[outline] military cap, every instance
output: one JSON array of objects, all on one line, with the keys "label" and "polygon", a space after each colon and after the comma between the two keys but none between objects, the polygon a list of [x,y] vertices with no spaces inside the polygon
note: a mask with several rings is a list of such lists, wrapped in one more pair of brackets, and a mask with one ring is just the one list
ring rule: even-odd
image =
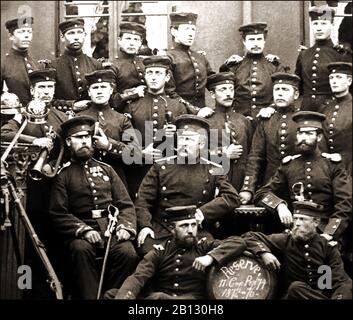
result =
[{"label": "military cap", "polygon": [[110,82],[110,83],[115,81],[115,76],[113,70],[103,69],[101,70],[97,70],[91,73],[85,74],[85,78],[87,82],[88,87],[89,86],[96,83],[106,82]]},{"label": "military cap", "polygon": [[293,204],[293,214],[301,214],[309,216],[318,218],[322,217],[323,206],[318,204],[311,201],[294,201]]},{"label": "military cap", "polygon": [[123,22],[119,24],[120,33],[124,33],[135,34],[142,36],[141,37],[146,33],[146,29],[144,25],[136,23],[137,22]]},{"label": "military cap", "polygon": [[309,15],[312,21],[317,20],[328,20],[332,22],[335,15],[335,10],[331,7],[323,5],[324,6],[313,6],[309,8]]},{"label": "military cap", "polygon": [[263,22],[259,22],[255,23],[245,24],[241,26],[240,25],[239,32],[240,32],[244,35],[251,34],[258,34],[267,33],[267,23]]},{"label": "military cap", "polygon": [[46,69],[36,70],[31,73],[29,73],[29,79],[32,85],[33,85],[38,82],[47,81],[56,81],[56,70],[52,68],[50,68]]},{"label": "military cap", "polygon": [[167,56],[149,56],[143,60],[143,64],[144,64],[146,68],[151,67],[162,67],[168,69],[170,69],[171,65],[171,59]]},{"label": "military cap", "polygon": [[204,118],[195,115],[189,114],[185,114],[178,116],[175,120],[175,125],[177,129],[191,131],[199,132],[200,129],[205,129],[208,133],[210,128],[210,124],[209,121]]},{"label": "military cap", "polygon": [[296,75],[284,72],[278,72],[271,75],[271,78],[273,82],[273,84],[279,84],[283,83],[285,84],[289,84],[298,88],[301,78]]},{"label": "military cap", "polygon": [[61,124],[61,128],[63,133],[64,138],[66,138],[72,136],[78,136],[84,134],[92,134],[93,130],[93,124],[95,123],[95,119],[89,116],[83,115],[79,116],[77,116],[68,120]]},{"label": "military cap", "polygon": [[176,27],[177,27],[182,24],[191,24],[196,25],[198,15],[194,13],[190,12],[178,12],[180,13],[173,12],[175,13],[170,13],[169,17],[170,15],[171,26]]},{"label": "military cap", "polygon": [[34,20],[34,18],[29,16],[25,17],[23,17],[10,20],[9,20],[5,22],[5,26],[11,34],[14,30],[21,28],[31,28],[33,24]]},{"label": "military cap", "polygon": [[59,28],[62,34],[65,34],[68,30],[76,28],[83,28],[84,30],[84,20],[81,18],[77,19],[72,19],[62,22],[59,24]]},{"label": "military cap", "polygon": [[194,205],[190,205],[188,206],[178,206],[172,207],[165,209],[165,217],[168,221],[169,222],[181,221],[182,220],[195,219],[195,215],[197,207]]},{"label": "military cap", "polygon": [[300,128],[310,127],[311,128],[322,129],[322,123],[326,118],[327,117],[323,114],[318,112],[308,111],[299,111],[294,114],[292,118],[297,124],[297,127]]},{"label": "military cap", "polygon": [[334,63],[329,63],[327,67],[329,71],[329,73],[341,73],[349,75],[352,75],[352,63],[344,62],[332,62]]},{"label": "military cap", "polygon": [[230,72],[222,72],[214,74],[213,74],[207,77],[207,82],[206,86],[208,90],[212,90],[215,86],[222,84],[234,84],[234,80],[235,76],[234,73]]}]

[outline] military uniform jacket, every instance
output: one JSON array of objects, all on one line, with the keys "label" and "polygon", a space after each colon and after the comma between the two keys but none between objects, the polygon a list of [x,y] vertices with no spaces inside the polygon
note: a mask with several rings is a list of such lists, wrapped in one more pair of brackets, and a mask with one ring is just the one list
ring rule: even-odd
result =
[{"label": "military uniform jacket", "polygon": [[[140,186],[135,204],[137,217],[138,231],[147,226],[154,230],[156,239],[163,238],[170,235],[170,227],[164,217],[165,209],[171,207],[175,206],[196,205],[202,212],[205,218],[204,222],[206,227],[208,223],[215,222],[228,214],[233,214],[233,210],[240,204],[237,192],[228,181],[227,176],[221,175],[215,175],[217,168],[210,164],[175,164],[166,162],[165,164],[156,163],[152,166],[143,180]],[[218,188],[218,195],[214,196]]]},{"label": "military uniform jacket", "polygon": [[131,100],[135,100],[139,98],[139,96],[135,94],[123,93],[127,89],[131,89],[137,87],[141,85],[146,85],[145,82],[144,75],[145,67],[143,63],[143,57],[138,55],[130,55],[118,49],[118,58],[113,62],[115,63],[107,68],[110,69],[115,73],[115,80],[116,84],[115,93],[113,97],[113,106],[117,111],[122,112],[125,106],[125,101]]},{"label": "military uniform jacket", "polygon": [[57,70],[56,81],[55,98],[65,100],[73,100],[77,101],[82,100],[89,100],[87,89],[87,83],[85,79],[85,74],[93,72],[102,68],[101,63],[95,59],[88,56],[81,51],[77,52],[73,52],[66,49],[63,54],[52,63],[52,67]]},{"label": "military uniform jacket", "polygon": [[110,150],[106,151],[96,151],[96,159],[107,162],[112,165],[118,160],[122,160],[123,154],[128,157],[133,155],[134,152],[139,150],[138,142],[130,121],[129,118],[113,110],[108,104],[104,106],[93,104],[95,103],[90,103],[89,108],[77,114],[80,115],[87,115],[93,117],[99,123],[99,127],[103,129],[104,133],[106,134],[111,145]]},{"label": "military uniform jacket", "polygon": [[320,112],[326,115],[326,120],[323,125],[326,145],[326,150],[330,153],[340,153],[348,173],[352,174],[352,98],[351,93],[341,98],[337,98],[333,97],[325,102],[321,107]]},{"label": "military uniform jacket", "polygon": [[317,286],[318,280],[323,274],[318,272],[320,266],[326,265],[331,267],[332,275],[332,291],[327,293],[334,299],[352,299],[352,282],[345,271],[341,256],[337,248],[330,246],[327,240],[317,234],[311,239],[305,242],[303,241],[294,240],[290,233],[284,233],[268,235],[257,232],[248,232],[242,236],[246,242],[247,249],[258,256],[266,252],[270,252],[279,258],[286,288],[294,281],[301,281],[307,283],[314,289],[320,290]]},{"label": "military uniform jacket", "polygon": [[230,164],[230,169],[228,173],[228,178],[232,185],[238,190],[240,190],[244,178],[246,162],[251,145],[252,137],[252,128],[251,121],[243,115],[236,112],[231,107],[227,109],[221,106],[216,106],[214,114],[207,118],[211,125],[210,128],[218,130],[218,143],[216,146],[212,146],[212,140],[211,143],[211,150],[217,150],[221,152],[223,146],[227,147],[232,143],[244,146],[243,147],[243,153],[240,158],[235,160],[229,158]]},{"label": "military uniform jacket", "polygon": [[244,191],[248,191],[254,194],[258,186],[267,183],[281,163],[281,161],[284,157],[294,153],[295,149],[296,133],[296,123],[292,120],[292,116],[295,111],[293,106],[286,108],[277,108],[276,112],[268,119],[261,119],[258,123],[252,141],[251,150],[247,159],[247,163],[244,184],[241,190]]},{"label": "military uniform jacket", "polygon": [[190,248],[182,248],[174,239],[166,241],[164,249],[154,249],[147,253],[137,267],[136,271],[130,276],[125,281],[120,289],[116,298],[128,298],[135,299],[149,280],[150,282],[150,290],[157,292],[163,292],[176,297],[182,295],[191,295],[197,299],[207,298],[206,292],[207,278],[207,273],[195,270],[192,266],[195,258],[208,254],[213,257],[217,264],[222,264],[231,257],[240,255],[245,250],[245,243],[240,237],[232,236],[222,241],[218,240],[211,241],[203,240],[199,241],[196,245]]},{"label": "military uniform jacket", "polygon": [[336,48],[335,48],[331,39],[327,39],[329,40],[317,41],[314,46],[300,52],[297,59],[295,73],[301,78],[300,89],[300,93],[304,95],[311,96],[314,100],[317,95],[330,95],[331,91],[329,83],[329,72],[327,68],[327,65],[332,62],[343,61],[349,62],[349,56],[342,53]]},{"label": "military uniform jacket", "polygon": [[106,211],[96,216],[92,210],[106,209],[111,204],[119,209],[118,224],[118,228],[123,228],[131,233],[132,239],[136,234],[136,218],[134,206],[121,180],[111,166],[92,158],[84,163],[74,162],[69,162],[61,169],[53,182],[50,200],[50,208],[49,213],[54,227],[64,239],[69,240],[76,238],[81,238],[84,232],[94,229],[101,232],[100,223],[107,224],[107,215]]},{"label": "military uniform jacket", "polygon": [[21,51],[10,49],[10,52],[5,55],[4,59],[1,60],[1,80],[0,85],[1,93],[3,90],[3,81],[5,80],[8,88],[8,92],[16,94],[24,107],[28,104],[31,99],[30,87],[30,83],[29,79],[28,74],[35,70],[39,68],[38,63],[32,57],[28,55],[28,51]]},{"label": "military uniform jacket", "polygon": [[167,55],[172,59],[172,76],[169,82],[167,83],[166,92],[172,96],[173,92],[195,106],[200,108],[205,107],[205,89],[208,76],[214,73],[205,55],[180,44],[176,44],[173,48],[167,51]]},{"label": "military uniform jacket", "polygon": [[[131,122],[133,127],[140,132],[142,140],[139,141],[143,148],[147,147],[144,142],[154,142],[153,138],[154,138],[157,131],[163,128],[166,123],[166,112],[171,111],[174,119],[178,116],[187,113],[186,107],[177,99],[173,99],[165,94],[156,95],[147,92],[145,96],[136,101],[130,103],[124,111],[131,116]],[[148,126],[146,122],[152,122]]]},{"label": "military uniform jacket", "polygon": [[229,71],[235,73],[235,85],[234,106],[236,111],[246,116],[250,116],[254,119],[261,108],[270,105],[272,101],[272,82],[271,75],[275,73],[284,71],[283,65],[277,61],[271,62],[268,61],[263,54],[247,54],[242,61],[238,63],[224,64],[220,67],[220,72]]},{"label": "military uniform jacket", "polygon": [[310,200],[318,204],[323,206],[321,222],[319,229],[324,233],[326,233],[338,240],[346,228],[352,217],[352,191],[351,178],[347,173],[342,163],[330,159],[317,151],[314,155],[306,158],[300,155],[290,156],[283,159],[282,163],[268,183],[257,191],[255,195],[254,202],[267,208],[273,212],[284,199],[292,201],[296,200],[292,187],[296,183],[302,183],[304,187],[304,195],[305,199]]}]

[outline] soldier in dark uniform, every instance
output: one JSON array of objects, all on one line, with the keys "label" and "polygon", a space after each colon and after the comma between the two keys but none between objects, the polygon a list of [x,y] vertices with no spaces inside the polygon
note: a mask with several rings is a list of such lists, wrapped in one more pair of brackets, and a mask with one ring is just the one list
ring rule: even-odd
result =
[{"label": "soldier in dark uniform", "polygon": [[129,118],[112,109],[109,103],[110,98],[113,91],[114,75],[113,71],[109,70],[98,70],[85,75],[88,88],[88,93],[92,101],[88,105],[88,109],[77,113],[79,115],[88,115],[92,117],[96,120],[97,130],[93,136],[96,154],[93,156],[97,159],[111,165],[118,174],[121,179],[127,188],[126,178],[124,171],[124,157],[129,157],[139,150],[138,142]]},{"label": "soldier in dark uniform", "polygon": [[205,108],[205,95],[207,76],[214,73],[206,57],[204,52],[195,51],[190,48],[194,43],[196,32],[196,28],[197,14],[191,13],[170,13],[171,32],[174,41],[174,45],[171,49],[167,51],[167,55],[172,59],[172,75],[166,89],[167,93],[174,97],[180,97],[184,99],[189,113],[197,114],[201,116],[211,114],[212,110],[209,108],[203,109],[202,114],[198,113],[201,108]]},{"label": "soldier in dark uniform", "polygon": [[4,80],[9,92],[16,94],[24,107],[28,104],[31,99],[30,86],[30,81],[28,75],[39,67],[38,63],[29,54],[28,49],[32,39],[32,26],[34,21],[32,17],[21,17],[6,22],[5,25],[9,32],[12,45],[11,51],[1,60],[1,72],[0,85],[1,93],[3,90]]},{"label": "soldier in dark uniform", "polygon": [[284,157],[295,153],[296,128],[296,124],[292,119],[293,114],[298,108],[296,101],[299,96],[298,86],[300,78],[293,74],[279,72],[272,75],[274,103],[270,105],[275,109],[275,113],[268,119],[261,119],[258,124],[255,131],[252,142],[251,149],[247,162],[246,172],[240,194],[243,205],[251,202],[253,196],[258,188],[268,182],[275,172]]},{"label": "soldier in dark uniform", "polygon": [[230,237],[222,241],[218,240],[209,241],[205,240],[198,241],[197,234],[198,223],[195,216],[196,206],[183,206],[179,207],[173,207],[166,210],[168,222],[172,225],[173,239],[167,240],[164,244],[148,253],[139,264],[135,272],[126,279],[120,290],[111,290],[105,294],[107,298],[124,299],[135,299],[144,292],[145,299],[203,299],[207,298],[207,290],[206,292],[207,279],[205,269],[214,264],[220,265],[230,258],[240,255],[245,250],[245,244],[242,238],[236,236]]},{"label": "soldier in dark uniform", "polygon": [[114,108],[119,112],[123,112],[127,101],[133,101],[144,96],[144,94],[146,87],[144,76],[144,70],[143,57],[138,54],[141,47],[143,35],[145,34],[146,29],[143,25],[133,22],[122,22],[119,26],[120,30],[118,39],[119,49],[117,58],[112,65],[109,66],[115,73],[116,92],[112,99]]},{"label": "soldier in dark uniform", "polygon": [[332,97],[326,101],[320,108],[320,112],[326,115],[326,120],[323,125],[324,134],[327,146],[325,151],[332,153],[336,152],[341,154],[344,163],[347,170],[348,174],[352,175],[352,97],[349,91],[349,88],[352,82],[352,63],[336,62],[328,64],[330,86],[333,93]]},{"label": "soldier in dark uniform", "polygon": [[211,142],[210,150],[225,154],[229,162],[229,167],[228,178],[230,182],[236,190],[240,190],[244,179],[246,163],[252,140],[252,126],[250,120],[238,112],[232,107],[234,95],[234,74],[230,72],[225,72],[209,76],[207,80],[207,88],[210,92],[213,99],[215,99],[215,113],[207,118],[210,123],[210,128],[218,131],[218,141],[214,147]]},{"label": "soldier in dark uniform", "polygon": [[220,71],[232,71],[235,75],[235,92],[234,107],[238,112],[255,120],[261,108],[269,106],[272,101],[272,87],[271,74],[284,71],[284,66],[278,60],[278,58],[270,59],[263,54],[265,46],[267,34],[267,23],[252,23],[250,24],[242,25],[239,29],[242,35],[243,41],[246,51],[246,57],[235,60],[229,59],[220,67]]},{"label": "soldier in dark uniform", "polygon": [[321,221],[319,229],[323,236],[329,240],[334,240],[342,242],[342,237],[352,217],[352,191],[351,178],[347,173],[341,160],[339,154],[320,153],[318,144],[322,137],[322,123],[325,119],[324,115],[316,112],[302,111],[295,114],[292,118],[298,125],[296,146],[299,154],[283,158],[282,163],[268,183],[257,191],[254,198],[254,202],[259,205],[265,206],[271,212],[277,212],[282,223],[288,227],[292,222],[292,215],[289,210],[292,201],[299,200],[310,200],[320,205],[321,209]]},{"label": "soldier in dark uniform", "polygon": [[211,239],[217,233],[222,237],[222,219],[233,214],[233,210],[239,205],[238,193],[228,181],[227,176],[219,174],[222,170],[221,166],[205,159],[204,155],[209,126],[208,120],[192,115],[182,115],[176,119],[175,124],[179,130],[177,132],[177,145],[178,155],[159,160],[151,167],[141,184],[135,203],[136,207],[138,231],[139,232],[137,241],[140,252],[144,254],[151,250],[154,243],[160,243],[166,240],[171,234],[171,228],[163,216],[167,208],[180,205],[197,205],[197,219],[202,225],[204,235]]},{"label": "soldier in dark uniform", "polygon": [[173,124],[174,118],[187,112],[186,106],[177,99],[172,99],[165,94],[165,84],[170,76],[170,59],[165,56],[152,56],[144,59],[143,61],[145,68],[145,79],[147,86],[147,91],[144,97],[129,104],[125,111],[131,118],[132,126],[140,133],[139,142],[142,147],[143,159],[143,163],[134,165],[127,169],[128,173],[128,182],[131,195],[136,194],[139,186],[143,178],[149,169],[154,160],[160,159],[163,155],[162,150],[157,147],[162,141],[158,134],[163,132],[160,130],[168,130],[172,135],[176,128]]},{"label": "soldier in dark uniform", "polygon": [[106,230],[108,223],[108,213],[119,210],[116,232],[113,236],[110,248],[106,283],[108,288],[118,288],[125,279],[136,267],[138,260],[132,241],[136,235],[136,218],[134,206],[122,182],[111,166],[93,159],[92,138],[94,119],[88,116],[79,116],[71,119],[62,124],[63,135],[66,139],[66,143],[71,152],[71,161],[65,164],[54,180],[50,200],[50,208],[49,212],[52,223],[62,239],[69,253],[73,267],[74,278],[79,290],[80,299],[96,299],[98,287],[98,272],[95,259],[98,251],[103,249],[105,244],[103,234]]},{"label": "soldier in dark uniform", "polygon": [[300,93],[303,97],[301,110],[305,110],[318,111],[319,106],[328,98],[332,95],[328,79],[329,73],[327,67],[328,63],[339,61],[351,61],[351,55],[346,53],[338,46],[334,46],[331,37],[332,25],[335,13],[333,8],[324,6],[310,8],[309,13],[311,20],[311,24],[315,40],[315,44],[311,47],[305,50],[301,51],[297,59],[295,73],[301,78]]},{"label": "soldier in dark uniform", "polygon": [[[77,102],[82,100],[81,104],[77,104],[77,107],[85,107],[89,100],[87,89],[87,84],[84,75],[103,68],[102,67],[101,63],[95,59],[88,56],[82,52],[82,49],[86,33],[84,29],[84,19],[72,19],[60,23],[59,28],[61,32],[61,36],[62,40],[65,44],[65,50],[63,54],[52,63],[52,65],[57,71],[57,79],[55,94],[55,99],[66,100],[70,100],[73,102]],[[67,111],[67,106],[62,106],[59,110]]]},{"label": "soldier in dark uniform", "polygon": [[[321,213],[319,209],[321,205],[308,201],[297,201],[292,203],[294,208],[293,214],[294,224],[292,231],[284,233],[268,235],[256,232],[250,232],[243,235],[247,245],[247,249],[261,258],[266,266],[271,270],[283,270],[279,279],[284,291],[284,298],[296,300],[299,299],[352,299],[352,281],[344,270],[343,263],[338,250],[333,242],[329,242],[323,237],[318,234],[316,230],[320,222]],[[325,276],[326,270],[319,270],[325,266],[330,267],[331,282],[327,284],[327,278],[321,282],[319,279]]]}]

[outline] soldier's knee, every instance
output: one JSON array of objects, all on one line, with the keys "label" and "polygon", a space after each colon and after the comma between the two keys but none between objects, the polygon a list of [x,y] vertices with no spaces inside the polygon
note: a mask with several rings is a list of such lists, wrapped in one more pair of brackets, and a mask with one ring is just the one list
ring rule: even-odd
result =
[{"label": "soldier's knee", "polygon": [[120,256],[120,255],[124,257],[124,261],[125,261],[128,263],[134,263],[138,261],[140,259],[139,258],[133,245],[131,241],[123,241],[125,242],[120,242],[113,250],[112,254],[116,256]]},{"label": "soldier's knee", "polygon": [[303,290],[304,289],[307,287],[307,284],[301,281],[293,281],[288,288],[287,295],[288,298],[291,299],[298,297]]},{"label": "soldier's knee", "polygon": [[81,255],[94,254],[94,250],[91,244],[84,240],[78,239],[74,239],[70,244],[70,250],[73,255]]}]

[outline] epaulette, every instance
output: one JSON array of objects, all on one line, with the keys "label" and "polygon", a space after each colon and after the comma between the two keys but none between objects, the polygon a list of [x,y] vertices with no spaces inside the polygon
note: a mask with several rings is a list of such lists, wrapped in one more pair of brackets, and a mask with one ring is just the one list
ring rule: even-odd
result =
[{"label": "epaulette", "polygon": [[308,49],[306,46],[300,45],[298,49],[296,50],[299,52],[300,52],[304,51]]},{"label": "epaulette", "polygon": [[65,168],[69,167],[71,164],[71,162],[69,161],[65,163],[64,163],[60,169],[58,170],[57,174],[58,174]]},{"label": "epaulette", "polygon": [[345,54],[352,53],[352,51],[349,47],[345,46],[342,44],[338,44],[334,46],[334,48],[338,53]]},{"label": "epaulette", "polygon": [[165,250],[164,246],[161,244],[153,244],[154,249],[159,250],[157,251],[161,251]]},{"label": "epaulette", "polygon": [[295,159],[300,157],[302,155],[298,154],[297,155],[293,155],[293,156],[290,155],[283,158],[282,161],[283,164],[286,164]]},{"label": "epaulette", "polygon": [[320,154],[325,158],[326,158],[332,161],[333,162],[338,163],[342,161],[342,158],[340,154],[338,153],[331,153],[333,154],[325,153]]},{"label": "epaulette", "polygon": [[200,50],[198,51],[196,52],[202,55],[205,56],[206,56],[206,52],[202,50]]}]

